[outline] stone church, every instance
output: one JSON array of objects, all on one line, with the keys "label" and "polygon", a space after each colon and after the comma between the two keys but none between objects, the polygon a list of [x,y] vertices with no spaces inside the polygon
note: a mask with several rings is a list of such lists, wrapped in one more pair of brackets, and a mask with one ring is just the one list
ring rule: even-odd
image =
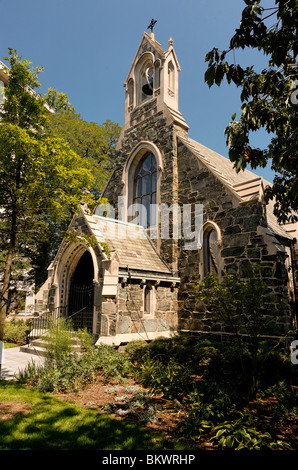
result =
[{"label": "stone church", "polygon": [[264,189],[268,182],[246,170],[237,174],[229,160],[188,137],[189,128],[178,107],[178,76],[181,69],[170,37],[167,51],[155,40],[154,33],[144,33],[124,84],[125,90],[124,124],[117,146],[117,163],[102,195],[109,201],[108,208],[100,205],[92,215],[82,206],[82,212],[74,216],[69,228],[69,234],[75,234],[75,238],[66,237],[48,270],[48,279],[36,296],[36,312],[62,310],[94,333],[101,343],[120,345],[135,339],[151,340],[160,336],[170,336],[178,330],[212,332],[215,327],[215,320],[193,293],[192,287],[209,272],[221,278],[227,272],[244,276],[247,269],[257,262],[263,267],[272,298],[278,306],[278,333],[284,333],[296,322],[295,303],[296,296],[293,261],[297,253],[297,224],[280,226],[273,214],[273,204],[265,204]]}]

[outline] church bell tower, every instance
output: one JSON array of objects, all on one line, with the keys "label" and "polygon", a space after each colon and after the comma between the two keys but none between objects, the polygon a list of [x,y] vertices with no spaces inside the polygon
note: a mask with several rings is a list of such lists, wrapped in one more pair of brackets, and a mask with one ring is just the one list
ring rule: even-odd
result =
[{"label": "church bell tower", "polygon": [[181,69],[173,46],[174,42],[171,37],[168,42],[168,49],[164,50],[156,39],[151,27],[151,33],[144,33],[124,84],[125,90],[125,104],[124,125],[122,131],[122,136],[127,129],[136,125],[146,116],[142,116],[143,104],[151,105],[155,112],[163,112],[166,117],[168,122],[176,123],[187,131],[188,127],[184,119],[179,111],[178,102],[178,76]]},{"label": "church bell tower", "polygon": [[[171,268],[173,272],[177,272],[178,266],[178,240],[170,240],[173,229],[173,221],[168,224],[164,224],[159,210],[160,205],[171,207],[178,202],[178,135],[187,136],[189,127],[179,110],[178,101],[178,79],[180,67],[173,45],[173,38],[168,39],[168,49],[164,50],[156,40],[151,27],[151,33],[144,32],[126,79],[124,83],[125,91],[125,109],[124,124],[117,145],[117,160],[114,172],[104,191],[103,195],[115,209],[116,218],[124,222],[134,223],[143,226],[159,253]],[[164,226],[169,227],[169,236],[163,234],[162,230]]]}]

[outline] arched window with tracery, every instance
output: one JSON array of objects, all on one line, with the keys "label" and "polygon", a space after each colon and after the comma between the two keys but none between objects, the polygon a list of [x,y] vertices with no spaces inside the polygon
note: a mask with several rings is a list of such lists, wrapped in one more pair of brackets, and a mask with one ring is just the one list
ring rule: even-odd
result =
[{"label": "arched window with tracery", "polygon": [[138,204],[138,212],[137,223],[145,227],[145,228],[156,225],[156,204],[157,182],[157,164],[155,156],[151,153],[146,153],[139,162],[136,168],[134,179],[134,204]]},{"label": "arched window with tracery", "polygon": [[219,275],[220,255],[220,251],[219,247],[217,231],[212,228],[206,232],[205,231],[203,243],[204,250],[204,277],[209,273],[217,277]]}]

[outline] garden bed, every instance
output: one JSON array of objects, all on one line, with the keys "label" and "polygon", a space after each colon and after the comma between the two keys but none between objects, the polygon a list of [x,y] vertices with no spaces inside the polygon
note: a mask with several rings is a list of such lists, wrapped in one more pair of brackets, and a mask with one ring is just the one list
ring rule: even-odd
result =
[{"label": "garden bed", "polygon": [[[148,388],[142,387],[132,379],[126,381],[111,378],[106,379],[99,374],[94,383],[89,383],[82,389],[75,392],[54,393],[59,399],[69,401],[104,414],[110,414],[120,420],[128,420],[149,428],[164,435],[167,439],[180,440],[182,444],[190,449],[207,450],[217,450],[218,446],[210,440],[215,431],[206,432],[200,439],[195,440],[183,438],[178,429],[178,425],[186,416],[185,407],[177,400],[164,399],[161,394],[152,394]],[[264,432],[268,432],[275,438],[290,445],[293,450],[298,450],[298,420],[290,419],[278,420],[274,408],[277,404],[276,397],[268,397],[264,399],[256,400],[249,403],[246,409],[257,419],[260,429]],[[136,403],[136,396],[145,398]],[[151,415],[147,412],[151,409]],[[119,412],[122,409],[124,413]]]}]

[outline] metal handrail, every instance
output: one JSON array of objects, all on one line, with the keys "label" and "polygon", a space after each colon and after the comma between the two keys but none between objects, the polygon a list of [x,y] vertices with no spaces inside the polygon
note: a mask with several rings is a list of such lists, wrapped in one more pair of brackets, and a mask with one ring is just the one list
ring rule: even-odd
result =
[{"label": "metal handrail", "polygon": [[27,333],[26,343],[29,344],[32,339],[42,336],[45,332],[49,329],[50,325],[53,325],[53,320],[55,320],[58,327],[58,322],[59,318],[63,317],[63,314],[66,310],[66,306],[58,306],[54,310],[45,312],[39,316],[35,318],[31,319],[29,323],[30,327]]},{"label": "metal handrail", "polygon": [[[76,312],[72,313],[70,316],[66,317],[65,313],[66,313],[67,306],[58,306],[54,310],[45,312],[38,317],[32,319],[29,323],[30,327],[27,333],[26,342],[28,345],[35,338],[37,338],[45,334],[49,330],[50,326],[58,326],[59,320],[60,318],[64,317],[67,323],[71,322],[74,330],[84,327],[84,320],[82,315],[80,319],[80,315],[85,311],[91,309],[90,307],[84,307]],[[93,317],[93,310],[92,308],[91,323],[92,323]],[[91,325],[86,329],[92,330]]]},{"label": "metal handrail", "polygon": [[82,309],[78,310],[78,311],[73,313],[65,319],[67,320],[67,321],[73,317],[74,316],[78,314],[84,310],[91,308],[89,307],[83,307]]}]

